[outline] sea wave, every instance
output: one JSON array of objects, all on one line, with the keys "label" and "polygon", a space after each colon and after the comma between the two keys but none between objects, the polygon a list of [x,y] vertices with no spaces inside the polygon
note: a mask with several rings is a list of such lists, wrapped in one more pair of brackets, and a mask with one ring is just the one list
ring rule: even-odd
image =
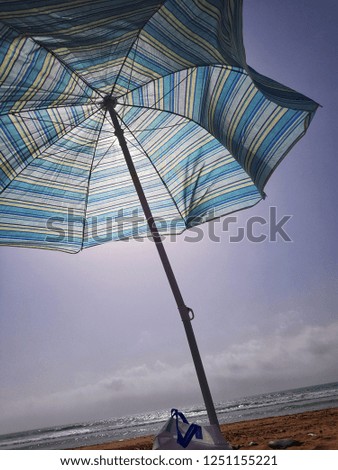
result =
[{"label": "sea wave", "polygon": [[[16,433],[0,436],[0,449],[65,449],[100,443],[115,440],[120,440],[158,432],[161,427],[168,417],[170,410],[160,410],[156,411],[90,422],[71,424]],[[231,422],[264,417],[296,413],[304,411],[334,407],[338,407],[338,383],[331,383],[269,393],[223,402],[216,404],[216,409],[220,422]],[[189,417],[189,421],[195,421],[203,424],[207,422],[207,416],[203,406],[197,404],[184,409],[184,413]]]}]

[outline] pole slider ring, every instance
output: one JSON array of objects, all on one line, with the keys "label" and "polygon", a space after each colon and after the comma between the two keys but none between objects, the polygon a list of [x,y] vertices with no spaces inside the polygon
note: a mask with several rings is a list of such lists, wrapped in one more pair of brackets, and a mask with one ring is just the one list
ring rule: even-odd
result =
[{"label": "pole slider ring", "polygon": [[188,311],[190,320],[191,322],[195,317],[193,309],[188,307]]}]

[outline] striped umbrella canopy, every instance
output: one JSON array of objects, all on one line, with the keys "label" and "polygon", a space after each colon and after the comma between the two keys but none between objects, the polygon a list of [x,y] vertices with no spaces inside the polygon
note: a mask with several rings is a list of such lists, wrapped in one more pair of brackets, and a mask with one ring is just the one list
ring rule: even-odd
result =
[{"label": "striped umbrella canopy", "polygon": [[0,109],[1,128],[0,199],[0,244],[62,250],[73,253],[106,241],[149,234],[140,203],[103,100],[107,95],[117,98],[116,108],[135,166],[160,233],[179,232],[196,224],[254,205],[264,196],[264,187],[272,172],[297,140],[303,135],[317,107],[313,101],[259,74],[246,64],[242,35],[242,0],[121,0],[23,1],[0,1],[1,38]]},{"label": "striped umbrella canopy", "polygon": [[[304,134],[317,108],[317,104],[308,98],[258,73],[246,63],[242,34],[242,0],[34,0],[0,0],[0,120],[0,244],[21,247],[53,249],[71,253],[112,240],[153,235],[161,251],[160,234],[180,232],[195,225],[254,205],[264,197],[264,188],[273,171],[292,147]],[[179,309],[192,316],[170,281]],[[172,275],[166,258],[166,273]]]}]

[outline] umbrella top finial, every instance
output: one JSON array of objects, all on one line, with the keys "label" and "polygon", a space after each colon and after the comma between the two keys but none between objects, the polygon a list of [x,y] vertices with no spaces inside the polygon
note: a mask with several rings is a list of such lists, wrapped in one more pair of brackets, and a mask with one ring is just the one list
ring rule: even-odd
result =
[{"label": "umbrella top finial", "polygon": [[103,99],[102,103],[102,107],[108,110],[111,110],[115,108],[117,104],[117,98],[110,95],[106,95]]}]

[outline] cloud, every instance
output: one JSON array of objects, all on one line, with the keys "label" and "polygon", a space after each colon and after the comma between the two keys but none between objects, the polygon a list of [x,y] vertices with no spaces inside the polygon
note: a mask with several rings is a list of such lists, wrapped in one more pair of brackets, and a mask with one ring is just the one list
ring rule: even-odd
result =
[{"label": "cloud", "polygon": [[[121,415],[147,409],[169,408],[181,403],[190,404],[202,401],[192,363],[174,364],[155,361],[150,364],[138,364],[128,368],[116,370],[112,375],[87,385],[69,390],[57,391],[52,394],[30,396],[4,404],[2,412],[3,425],[25,428],[51,424],[60,424]],[[204,357],[206,371],[215,399],[224,401],[231,398],[263,392],[332,381],[337,380],[338,334],[338,321],[326,326],[309,326],[295,331],[276,329],[274,334],[254,338],[244,343],[229,346],[222,352]]]},{"label": "cloud", "polygon": [[17,429],[24,429],[104,418],[137,412],[138,410],[163,408],[169,402],[168,409],[173,406],[180,396],[185,396],[191,382],[196,381],[191,364],[186,364],[179,367],[157,361],[152,364],[141,364],[128,368],[117,370],[110,376],[103,378],[99,381],[68,390],[57,391],[53,393],[32,396],[5,402],[0,406],[2,419],[0,433],[13,431]]},{"label": "cloud", "polygon": [[298,387],[303,383],[314,384],[337,379],[338,369],[337,363],[338,351],[338,321],[326,326],[310,326],[295,329],[293,333],[290,328],[282,329],[278,328],[274,334],[252,339],[244,343],[234,345],[217,355],[206,357],[206,363],[219,389],[238,390],[244,382],[248,390],[265,391],[269,387],[282,389],[284,383],[285,388],[291,386]]},{"label": "cloud", "polygon": [[277,314],[275,320],[277,325],[277,329],[279,329],[281,333],[286,333],[293,334],[296,330],[300,331],[300,328],[304,328],[306,323],[306,319],[303,314],[298,311],[292,310],[291,310]]}]

